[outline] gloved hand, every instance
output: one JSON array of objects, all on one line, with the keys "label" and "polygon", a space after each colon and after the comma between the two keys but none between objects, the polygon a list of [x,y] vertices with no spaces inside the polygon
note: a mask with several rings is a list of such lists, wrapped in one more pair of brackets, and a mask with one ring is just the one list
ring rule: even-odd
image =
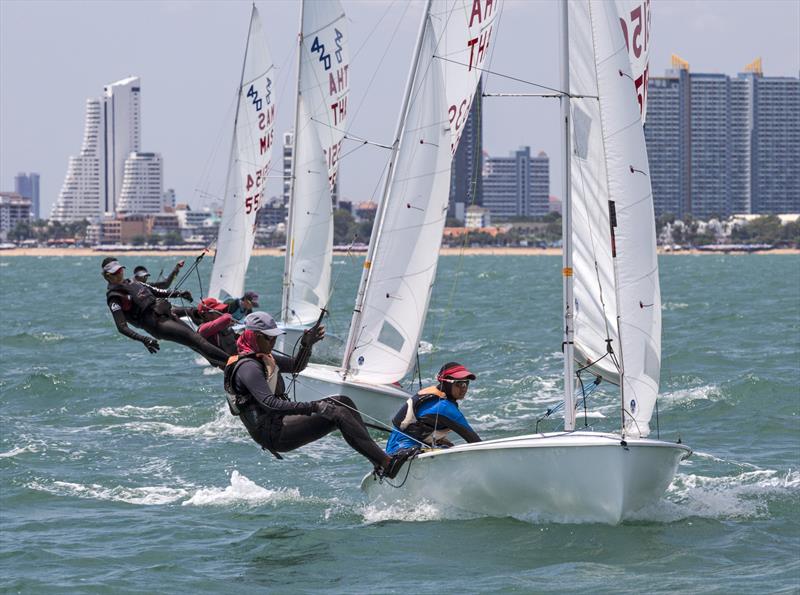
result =
[{"label": "gloved hand", "polygon": [[150,353],[154,354],[158,352],[160,348],[158,341],[152,338],[146,338],[143,343]]},{"label": "gloved hand", "polygon": [[325,326],[320,324],[315,335],[312,331],[314,330],[313,327],[305,330],[303,336],[301,340],[301,344],[307,347],[310,347],[316,343],[322,340],[325,336]]},{"label": "gloved hand", "polygon": [[336,405],[326,400],[311,401],[313,412],[324,416],[329,417],[332,415]]},{"label": "gloved hand", "polygon": [[187,290],[184,290],[178,294],[179,296],[180,297],[190,302],[193,302],[193,298],[191,292]]}]

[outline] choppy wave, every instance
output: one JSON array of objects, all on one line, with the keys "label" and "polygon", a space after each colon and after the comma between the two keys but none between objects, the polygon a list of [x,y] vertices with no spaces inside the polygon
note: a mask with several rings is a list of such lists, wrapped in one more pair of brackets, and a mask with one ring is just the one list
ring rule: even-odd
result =
[{"label": "choppy wave", "polygon": [[126,418],[143,418],[145,419],[158,418],[166,416],[173,416],[183,411],[188,411],[194,408],[191,406],[158,406],[144,407],[129,405],[117,407],[104,407],[93,412],[102,416]]},{"label": "choppy wave", "polygon": [[689,303],[677,302],[663,302],[662,305],[662,309],[667,311],[684,309],[689,307]]},{"label": "choppy wave", "polygon": [[0,458],[11,458],[23,453],[30,452],[37,452],[38,450],[37,446],[33,444],[30,444],[25,446],[12,448],[10,451],[4,452],[0,452]]},{"label": "choppy wave", "polygon": [[654,505],[641,510],[632,516],[632,520],[645,520],[665,522],[672,522],[694,517],[720,519],[762,518],[766,516],[768,504],[775,499],[790,498],[797,500],[800,496],[800,472],[796,471],[781,472],[774,470],[755,470],[732,475],[713,477],[691,474],[678,474],[668,489],[666,497]]},{"label": "choppy wave", "polygon": [[664,406],[684,405],[689,404],[695,401],[725,401],[725,396],[723,391],[717,384],[706,384],[704,385],[675,390],[662,393],[659,398],[659,402]]},{"label": "choppy wave", "polygon": [[61,496],[69,496],[82,498],[122,502],[139,505],[163,505],[178,501],[187,496],[187,490],[182,488],[174,488],[166,486],[150,486],[136,487],[116,486],[111,488],[96,484],[85,485],[71,482],[55,481],[48,483],[40,481],[35,481],[27,485],[29,488]]},{"label": "choppy wave", "polygon": [[[167,436],[211,438],[224,437],[228,439],[246,438],[241,424],[238,419],[230,414],[227,405],[223,405],[216,411],[214,419],[199,426],[182,425],[165,421],[152,421],[148,419],[140,421],[133,421],[104,427],[102,431],[113,431],[124,430],[132,432]],[[155,408],[140,408],[146,413],[143,417],[147,418]]]},{"label": "choppy wave", "polygon": [[273,504],[290,501],[299,501],[303,500],[298,488],[288,488],[270,489],[262,487],[238,472],[238,469],[231,472],[230,485],[223,488],[214,487],[201,489],[195,492],[188,500],[184,501],[181,505],[212,506],[238,504],[254,505]]},{"label": "choppy wave", "polygon": [[390,521],[417,522],[478,518],[478,515],[474,515],[464,511],[423,500],[410,502],[406,501],[400,501],[389,504],[378,502],[366,504],[360,511],[366,525]]}]

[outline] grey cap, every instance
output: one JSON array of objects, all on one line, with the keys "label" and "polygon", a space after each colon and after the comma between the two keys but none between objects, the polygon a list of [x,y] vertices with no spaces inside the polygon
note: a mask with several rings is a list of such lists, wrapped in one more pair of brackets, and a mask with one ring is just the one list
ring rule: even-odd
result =
[{"label": "grey cap", "polygon": [[114,274],[120,269],[125,268],[118,261],[114,260],[109,262],[103,266],[103,270],[105,273]]},{"label": "grey cap", "polygon": [[244,329],[249,330],[271,336],[278,336],[286,333],[279,329],[275,320],[270,314],[262,311],[258,311],[247,315],[244,320]]}]

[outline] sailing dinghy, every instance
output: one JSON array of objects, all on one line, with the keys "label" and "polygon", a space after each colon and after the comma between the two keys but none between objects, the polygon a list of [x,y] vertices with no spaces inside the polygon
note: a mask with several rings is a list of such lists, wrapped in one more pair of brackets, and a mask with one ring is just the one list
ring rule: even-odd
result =
[{"label": "sailing dinghy", "polygon": [[[383,503],[426,500],[480,514],[578,522],[617,523],[661,497],[672,480],[680,461],[692,454],[686,445],[647,438],[659,385],[661,314],[653,207],[645,143],[628,54],[614,3],[599,0],[563,1],[561,9],[562,92],[560,96],[564,151],[563,283],[564,295],[564,431],[518,436],[423,452],[408,462],[395,481],[382,481],[371,473],[362,480],[362,488],[371,500]],[[575,431],[576,358],[580,367],[620,386],[620,433]]]},{"label": "sailing dinghy", "polygon": [[483,67],[488,60],[496,15],[500,12],[499,1],[445,0],[428,0],[424,10],[401,109],[381,201],[379,205],[359,288],[344,355],[340,367],[311,364],[296,378],[297,399],[309,400],[339,394],[350,396],[362,413],[373,419],[388,421],[410,395],[397,385],[413,368],[433,286],[448,204],[451,162],[460,140]]}]

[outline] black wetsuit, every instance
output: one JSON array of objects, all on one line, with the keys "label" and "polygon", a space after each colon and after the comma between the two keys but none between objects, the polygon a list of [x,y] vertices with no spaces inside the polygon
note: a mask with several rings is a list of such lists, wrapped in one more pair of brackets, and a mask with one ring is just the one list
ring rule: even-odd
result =
[{"label": "black wetsuit", "polygon": [[172,341],[187,346],[202,355],[213,365],[221,368],[225,366],[228,355],[223,351],[210,343],[177,318],[171,311],[171,305],[163,298],[176,297],[180,292],[159,289],[137,281],[125,279],[121,284],[108,284],[107,301],[118,331],[131,339],[146,343],[148,338],[135,332],[127,326],[131,324],[146,331],[156,339]]},{"label": "black wetsuit", "polygon": [[160,289],[166,289],[170,286],[177,275],[180,269],[180,267],[176,265],[168,276],[164,279],[159,281],[149,282],[147,284],[153,287]]},{"label": "black wetsuit", "polygon": [[[292,402],[285,394],[285,385],[279,373],[277,379],[275,393],[273,394],[265,377],[265,366],[260,359],[250,356],[240,356],[240,361],[230,364],[226,370],[226,385],[239,401],[240,418],[255,442],[274,454],[290,451],[315,441],[338,429],[350,446],[378,467],[387,459],[385,453],[371,438],[352,400],[345,396],[336,396],[325,399],[324,412],[316,413],[322,401],[304,402]],[[273,354],[278,369],[283,373],[300,372],[308,361],[299,361],[291,357]]]}]

